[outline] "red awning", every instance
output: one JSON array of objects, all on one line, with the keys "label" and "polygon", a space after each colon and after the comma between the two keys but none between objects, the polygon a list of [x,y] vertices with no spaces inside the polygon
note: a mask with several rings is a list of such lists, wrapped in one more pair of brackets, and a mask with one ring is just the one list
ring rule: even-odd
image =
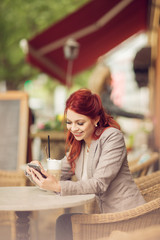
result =
[{"label": "red awning", "polygon": [[74,75],[88,68],[96,63],[98,57],[106,53],[113,48],[134,34],[147,29],[147,22],[148,0],[92,0],[77,11],[58,22],[28,41],[29,49],[27,56],[27,61],[31,64],[52,77],[58,79],[61,83],[66,84],[67,60],[64,58],[63,47],[67,40],[72,37],[79,43],[80,46],[78,58],[74,60],[72,75]]}]

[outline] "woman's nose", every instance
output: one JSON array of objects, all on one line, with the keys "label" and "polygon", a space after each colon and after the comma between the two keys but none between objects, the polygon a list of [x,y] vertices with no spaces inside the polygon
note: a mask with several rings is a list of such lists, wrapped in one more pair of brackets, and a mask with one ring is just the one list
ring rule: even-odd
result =
[{"label": "woman's nose", "polygon": [[72,131],[76,131],[78,128],[76,124],[72,124],[71,129]]}]

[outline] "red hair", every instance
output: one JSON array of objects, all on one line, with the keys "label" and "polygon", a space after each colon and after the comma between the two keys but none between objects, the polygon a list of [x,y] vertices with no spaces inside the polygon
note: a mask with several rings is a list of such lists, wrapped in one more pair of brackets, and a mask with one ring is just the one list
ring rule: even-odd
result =
[{"label": "red hair", "polygon": [[[114,120],[112,116],[108,115],[105,111],[102,105],[101,99],[100,99],[99,95],[95,94],[94,94],[88,89],[81,89],[70,95],[70,96],[66,102],[65,112],[65,116],[66,114],[68,109],[70,109],[75,112],[79,114],[85,115],[91,119],[96,119],[99,115],[100,119],[98,125],[95,129],[94,133],[93,134],[93,139],[97,139],[99,138],[101,134],[100,135],[96,134],[97,130],[102,129],[101,133],[108,127],[114,127],[120,129],[120,127],[118,123]],[[71,166],[71,169],[74,173],[75,167],[75,160],[79,155],[81,150],[82,142],[84,141],[78,141],[74,138],[73,134],[69,131],[68,130],[66,141],[66,152],[69,151],[68,158],[67,156],[68,160],[69,161]]]}]

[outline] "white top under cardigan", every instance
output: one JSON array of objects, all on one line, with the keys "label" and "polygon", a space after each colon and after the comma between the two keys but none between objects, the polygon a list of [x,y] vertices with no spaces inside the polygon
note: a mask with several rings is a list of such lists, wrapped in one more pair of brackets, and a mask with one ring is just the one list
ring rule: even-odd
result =
[{"label": "white top under cardigan", "polygon": [[87,180],[88,178],[87,170],[88,166],[87,165],[88,161],[89,151],[87,144],[85,144],[84,156],[83,163],[82,179],[83,180]]}]

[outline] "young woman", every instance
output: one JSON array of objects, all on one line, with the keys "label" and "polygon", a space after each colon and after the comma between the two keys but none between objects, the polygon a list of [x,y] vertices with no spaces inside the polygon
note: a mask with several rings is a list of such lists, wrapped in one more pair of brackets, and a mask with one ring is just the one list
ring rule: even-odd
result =
[{"label": "young woman", "polygon": [[[128,167],[127,154],[123,135],[117,122],[109,115],[104,110],[100,98],[97,94],[93,94],[89,89],[80,89],[71,95],[66,102],[65,114],[68,133],[66,141],[66,155],[62,160],[62,173],[61,180],[57,182],[54,177],[50,175],[42,168],[42,173],[48,178],[43,178],[40,174],[33,169],[29,168],[26,171],[31,175],[33,180],[39,187],[59,193],[62,195],[91,194],[95,194],[98,205],[101,213],[117,212],[133,208],[146,202],[141,195],[132,177]],[[71,178],[75,173],[77,181],[72,183]]]}]

